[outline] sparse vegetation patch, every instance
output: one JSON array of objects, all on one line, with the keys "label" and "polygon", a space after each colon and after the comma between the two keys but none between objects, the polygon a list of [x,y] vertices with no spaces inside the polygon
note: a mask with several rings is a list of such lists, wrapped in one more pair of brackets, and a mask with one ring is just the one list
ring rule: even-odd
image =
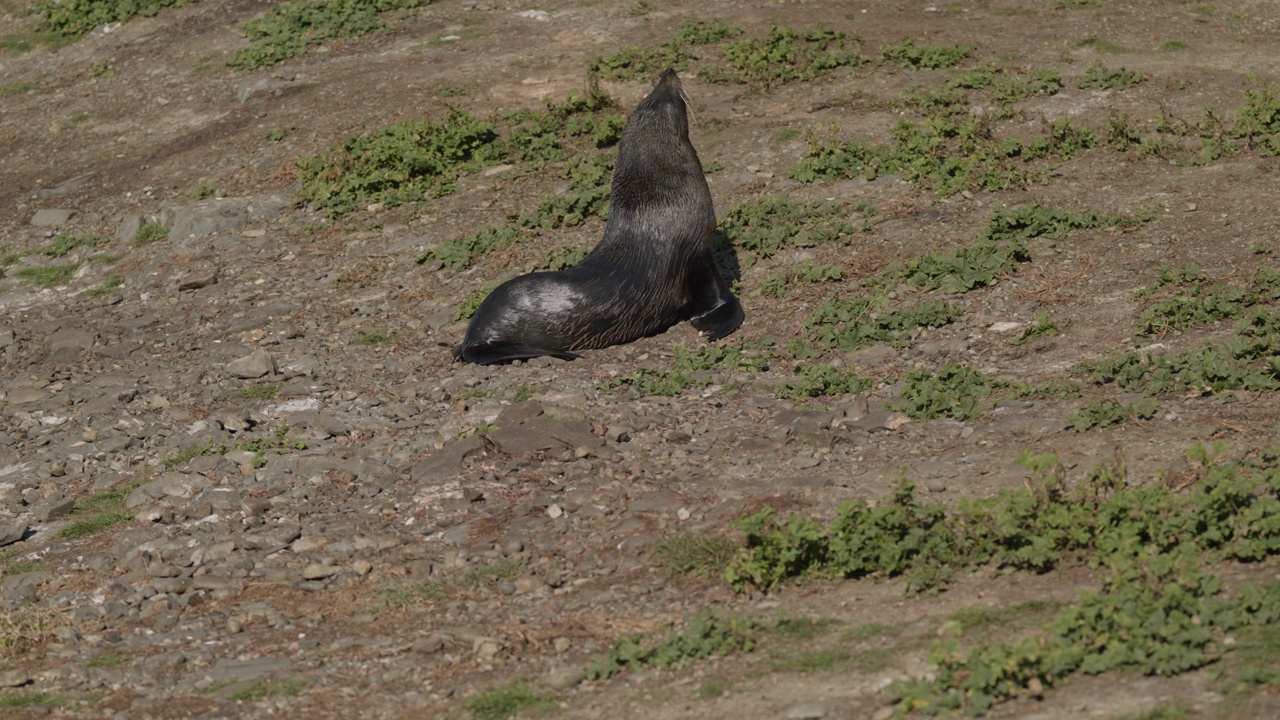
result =
[{"label": "sparse vegetation patch", "polygon": [[196,0],[132,0],[126,3],[115,0],[41,0],[35,7],[39,17],[35,24],[36,31],[50,33],[56,36],[73,39],[81,37],[100,25],[126,22],[138,16],[153,16],[160,10],[167,7],[179,7]]},{"label": "sparse vegetation patch", "polygon": [[682,346],[676,346],[673,351],[674,357],[670,368],[641,368],[631,373],[610,380],[599,386],[602,391],[618,391],[625,388],[631,388],[643,395],[669,396],[678,394],[688,387],[706,387],[724,373],[735,371],[759,371],[767,369],[768,365],[761,348],[745,345],[722,344],[708,347],[693,354]]},{"label": "sparse vegetation patch", "polygon": [[274,5],[267,13],[241,24],[241,32],[251,45],[239,50],[227,63],[230,67],[246,70],[272,65],[302,54],[310,47],[332,39],[353,39],[388,27],[380,14],[387,11],[411,9],[430,4],[432,0],[297,0]]},{"label": "sparse vegetation patch", "polygon": [[675,667],[692,660],[736,652],[750,652],[755,645],[760,623],[750,618],[732,617],[714,607],[695,616],[684,630],[673,630],[661,638],[642,634],[632,635],[618,641],[606,655],[593,657],[588,668],[588,680],[607,679],[627,669]]}]

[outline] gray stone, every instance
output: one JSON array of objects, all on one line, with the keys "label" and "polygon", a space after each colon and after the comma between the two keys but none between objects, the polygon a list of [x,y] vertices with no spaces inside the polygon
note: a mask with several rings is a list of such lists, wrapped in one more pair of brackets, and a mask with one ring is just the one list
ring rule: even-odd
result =
[{"label": "gray stone", "polygon": [[578,666],[570,666],[566,665],[555,668],[540,678],[540,683],[553,690],[562,691],[568,690],[580,684],[588,676],[585,668]]},{"label": "gray stone", "polygon": [[314,580],[328,578],[341,572],[342,568],[331,564],[317,563],[311,563],[303,570],[303,578],[307,580]]},{"label": "gray stone", "polygon": [[262,222],[277,216],[281,210],[291,205],[291,201],[281,196],[265,196],[254,198],[220,198],[203,201],[171,211],[172,218],[171,241],[184,244],[194,238],[238,228],[250,222]]},{"label": "gray stone", "polygon": [[500,428],[514,427],[543,414],[543,409],[540,403],[534,399],[508,406],[500,413],[495,423]]},{"label": "gray stone", "polygon": [[116,237],[119,242],[126,243],[130,243],[135,240],[142,225],[143,218],[138,215],[128,215],[122,219],[116,233]]},{"label": "gray stone", "polygon": [[25,523],[13,522],[7,523],[0,523],[0,547],[8,545],[19,541],[23,539],[30,527]]},{"label": "gray stone", "polygon": [[65,225],[75,215],[76,211],[71,209],[57,209],[47,208],[36,211],[31,220],[31,225],[38,227],[54,227]]},{"label": "gray stone", "polygon": [[554,449],[569,449],[586,448],[589,454],[591,448],[598,448],[604,444],[603,439],[593,434],[588,424],[582,421],[562,421],[543,416],[536,416],[525,420],[522,424],[500,428],[487,436],[500,452],[510,455],[519,455]]},{"label": "gray stone", "polygon": [[901,413],[889,411],[875,411],[846,424],[849,427],[861,429],[867,432],[879,432],[892,431],[911,421],[908,416]]},{"label": "gray stone", "polygon": [[20,687],[26,685],[32,681],[30,673],[23,669],[17,668],[0,671],[0,687]]},{"label": "gray stone", "polygon": [[809,469],[817,466],[821,463],[821,459],[811,454],[803,454],[792,458],[790,464],[799,469]]},{"label": "gray stone", "polygon": [[40,401],[47,397],[47,393],[40,388],[22,387],[10,391],[8,397],[8,403],[12,405],[21,405],[35,403]]},{"label": "gray stone", "polygon": [[660,490],[646,493],[630,503],[627,508],[629,512],[673,512],[684,506],[686,500],[679,494],[670,490]]},{"label": "gray stone", "polygon": [[32,512],[33,518],[38,522],[45,522],[65,516],[71,513],[75,506],[75,499],[67,498],[62,500],[36,506]]},{"label": "gray stone", "polygon": [[259,378],[275,372],[276,365],[274,360],[269,353],[259,347],[247,356],[229,362],[226,367],[228,373],[237,378],[250,379]]},{"label": "gray stone", "polygon": [[415,640],[412,645],[412,649],[416,652],[424,654],[432,654],[441,650],[446,646],[446,637],[438,633],[433,633],[425,637]]},{"label": "gray stone", "polygon": [[265,675],[279,672],[288,668],[291,664],[286,660],[280,660],[267,657],[247,660],[238,660],[227,658],[221,659],[208,673],[213,682],[220,684],[229,681],[237,682],[255,680]]},{"label": "gray stone", "polygon": [[177,281],[177,288],[180,292],[201,289],[217,282],[218,276],[216,268],[197,268],[179,277]]},{"label": "gray stone", "polygon": [[807,702],[791,706],[787,711],[786,716],[787,720],[819,720],[827,715],[825,706],[820,703],[812,702]]},{"label": "gray stone", "polygon": [[15,604],[35,601],[38,587],[53,577],[46,571],[35,571],[4,576],[0,577],[0,593],[8,604]]},{"label": "gray stone", "polygon": [[445,480],[451,474],[461,468],[462,462],[467,458],[481,453],[490,445],[485,437],[478,433],[457,441],[440,450],[412,466],[409,473],[414,482]]},{"label": "gray stone", "polygon": [[50,353],[56,353],[62,350],[68,350],[83,351],[92,348],[97,338],[97,333],[71,328],[64,328],[55,332],[46,339],[46,347]]}]

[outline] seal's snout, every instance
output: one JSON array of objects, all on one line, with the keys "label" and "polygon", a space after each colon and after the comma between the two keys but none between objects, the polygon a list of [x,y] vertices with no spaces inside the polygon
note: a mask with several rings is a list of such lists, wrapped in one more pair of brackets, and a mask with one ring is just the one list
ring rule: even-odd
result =
[{"label": "seal's snout", "polygon": [[678,99],[683,103],[686,99],[683,87],[675,69],[667,69],[660,77],[653,94],[666,96],[667,99],[671,100]]}]

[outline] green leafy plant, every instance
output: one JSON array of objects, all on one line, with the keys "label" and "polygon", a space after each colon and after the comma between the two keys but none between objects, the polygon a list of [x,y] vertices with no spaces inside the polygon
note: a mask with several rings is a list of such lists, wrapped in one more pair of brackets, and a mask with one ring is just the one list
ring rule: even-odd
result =
[{"label": "green leafy plant", "polygon": [[375,202],[391,206],[426,197],[439,197],[454,192],[457,178],[466,168],[497,163],[501,157],[498,136],[492,123],[481,121],[460,110],[451,109],[446,117],[439,120],[413,120],[400,122],[373,133],[353,137],[323,154],[298,160],[299,176],[302,186],[298,196],[334,217],[348,213],[364,202]]},{"label": "green leafy plant", "polygon": [[1015,337],[1009,340],[1010,345],[1020,345],[1036,337],[1054,336],[1059,333],[1056,322],[1049,317],[1047,311],[1038,311],[1035,316],[1032,323],[1025,328]]},{"label": "green leafy plant", "polygon": [[154,16],[160,9],[168,7],[180,7],[195,0],[137,0],[133,2],[120,2],[112,0],[82,0],[78,2],[58,2],[54,0],[42,0],[35,6],[39,17],[34,25],[36,30],[67,38],[79,38],[101,25],[126,22],[138,16]]},{"label": "green leafy plant", "polygon": [[[724,216],[720,223],[720,228],[735,250],[750,252],[754,258],[769,258],[786,247],[810,247],[838,241],[847,244],[858,228],[846,221],[848,210],[837,202],[798,202],[785,195],[775,195],[732,207]],[[874,214],[874,208],[866,206],[858,210],[866,218]],[[864,223],[861,229],[865,231],[870,228]]]},{"label": "green leafy plant", "polygon": [[1101,428],[1125,422],[1135,417],[1146,420],[1155,417],[1158,411],[1158,404],[1153,400],[1148,398],[1133,403],[1121,404],[1114,401],[1105,401],[1092,403],[1069,414],[1065,419],[1068,427],[1080,433],[1095,427]]},{"label": "green leafy plant", "polygon": [[812,80],[841,67],[855,67],[870,61],[858,52],[857,41],[848,39],[845,34],[821,26],[803,32],[775,26],[762,36],[730,43],[725,48],[725,56],[730,69],[725,72],[702,71],[707,80],[768,85],[799,80]]},{"label": "green leafy plant", "polygon": [[421,264],[431,259],[441,260],[446,267],[455,270],[463,270],[470,266],[475,259],[490,252],[520,241],[528,237],[529,233],[523,228],[508,225],[497,227],[484,227],[470,234],[443,244],[428,251],[418,258],[417,262]]},{"label": "green leafy plant", "polygon": [[898,410],[915,419],[929,419],[943,417],[964,421],[974,420],[989,408],[985,399],[996,390],[1008,384],[992,378],[964,366],[948,363],[941,366],[934,373],[912,369],[904,376],[902,393],[903,401],[891,404],[891,409]]},{"label": "green leafy plant", "polygon": [[481,304],[488,295],[501,284],[501,280],[488,283],[480,289],[466,298],[455,308],[453,316],[454,320],[457,321],[471,318],[479,308]]},{"label": "green leafy plant", "polygon": [[616,156],[613,151],[578,156],[572,160],[562,174],[569,181],[565,193],[552,196],[543,201],[535,211],[522,214],[516,222],[526,228],[547,230],[560,227],[581,225],[591,218],[607,216],[610,196],[610,179]]},{"label": "green leafy plant", "polygon": [[55,259],[64,257],[76,249],[104,244],[108,242],[105,238],[86,236],[73,236],[57,235],[52,242],[37,249],[34,253]]},{"label": "green leafy plant", "polygon": [[354,338],[351,342],[355,345],[373,345],[386,342],[393,336],[393,332],[389,330],[380,328],[361,333]]},{"label": "green leafy plant", "polygon": [[759,348],[746,345],[734,345],[722,344],[708,347],[693,354],[682,346],[673,348],[673,360],[670,368],[641,368],[631,373],[614,378],[598,386],[603,391],[618,391],[630,387],[642,395],[673,396],[690,387],[707,387],[717,375],[732,371],[759,371],[767,369],[767,362]]},{"label": "green leafy plant", "polygon": [[713,45],[742,34],[742,29],[718,21],[695,20],[686,20],[669,40],[658,47],[648,48],[632,45],[611,56],[597,58],[588,66],[591,74],[618,80],[626,80],[651,77],[668,68],[684,71],[689,70],[689,62],[698,58],[691,46]]},{"label": "green leafy plant", "polygon": [[580,246],[562,246],[551,249],[545,258],[535,269],[551,271],[560,271],[576,265],[586,258],[590,251],[587,247]]},{"label": "green leafy plant", "polygon": [[843,268],[831,265],[818,265],[806,260],[801,265],[773,275],[768,278],[761,284],[759,292],[763,297],[782,298],[792,286],[802,283],[817,283],[838,281],[842,279],[844,274]]},{"label": "green leafy plant", "polygon": [[332,39],[353,39],[388,27],[380,15],[386,11],[411,9],[430,4],[432,0],[298,0],[273,5],[267,13],[241,24],[240,29],[250,46],[239,50],[226,62],[230,67],[245,70],[268,66],[302,54],[310,47]]},{"label": "green leafy plant", "polygon": [[216,186],[211,184],[201,184],[190,192],[188,196],[197,201],[205,199],[214,195],[217,190]]},{"label": "green leafy plant", "polygon": [[882,49],[882,56],[885,60],[909,69],[934,69],[952,67],[964,60],[974,49],[968,45],[936,46],[925,44],[917,44],[913,38],[906,38],[896,44],[887,46]]},{"label": "green leafy plant", "polygon": [[1084,89],[1088,88],[1109,89],[1124,89],[1145,81],[1145,76],[1140,73],[1129,71],[1123,68],[1108,69],[1099,64],[1095,64],[1089,68],[1077,83],[1077,87]]},{"label": "green leafy plant", "polygon": [[823,364],[806,366],[798,373],[797,377],[778,386],[776,393],[779,398],[793,399],[797,400],[811,398],[865,392],[872,387],[872,380],[858,376],[855,372]]},{"label": "green leafy plant", "polygon": [[673,630],[659,638],[644,634],[631,635],[617,642],[607,654],[593,657],[588,665],[588,680],[607,679],[627,669],[644,668],[668,668],[680,666],[688,661],[736,652],[750,652],[755,646],[760,623],[750,618],[733,617],[714,607],[695,616],[684,630]]}]

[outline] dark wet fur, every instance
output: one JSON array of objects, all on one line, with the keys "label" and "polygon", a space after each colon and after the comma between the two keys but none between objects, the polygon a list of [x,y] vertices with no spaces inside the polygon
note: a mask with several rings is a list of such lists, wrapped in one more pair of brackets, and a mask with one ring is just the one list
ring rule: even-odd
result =
[{"label": "dark wet fur", "polygon": [[600,348],[657,334],[685,319],[712,341],[735,331],[743,321],[742,307],[731,292],[714,260],[715,219],[711,196],[696,152],[688,138],[687,107],[676,71],[668,70],[629,118],[620,142],[612,185],[611,206],[604,236],[595,249],[576,267],[557,272],[538,272],[514,278],[495,289],[483,302],[470,323],[464,342],[455,351],[455,359],[482,364],[547,355],[568,359],[578,357],[573,351]]}]

